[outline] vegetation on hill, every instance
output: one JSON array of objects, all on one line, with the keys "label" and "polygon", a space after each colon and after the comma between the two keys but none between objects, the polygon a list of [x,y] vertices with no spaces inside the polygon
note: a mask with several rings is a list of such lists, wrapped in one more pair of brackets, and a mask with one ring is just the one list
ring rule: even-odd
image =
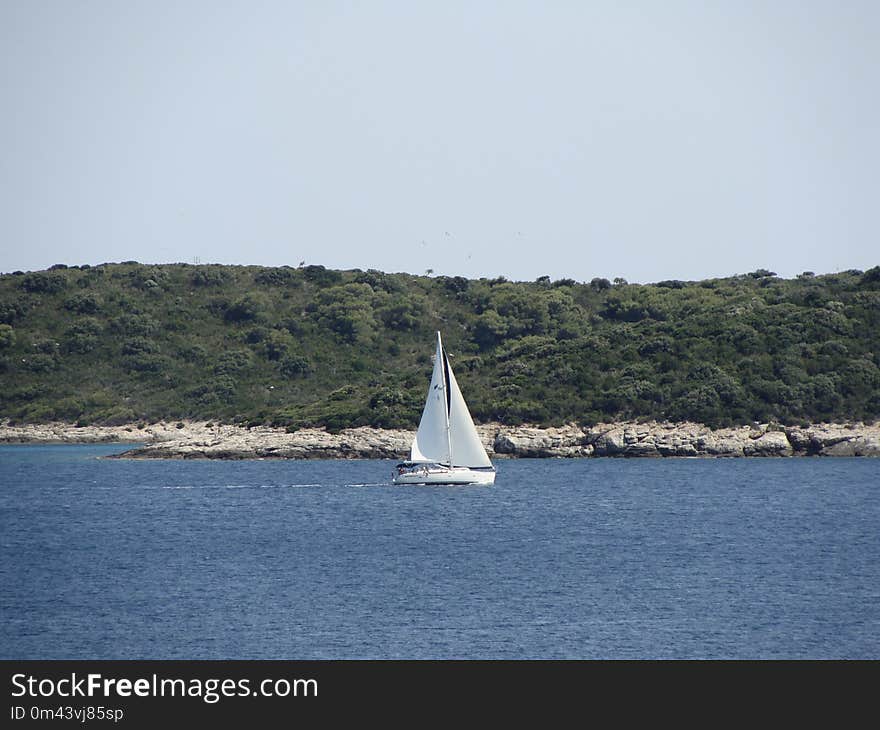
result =
[{"label": "vegetation on hill", "polygon": [[807,272],[790,281],[763,270],[735,277],[694,282],[666,281],[646,286],[598,278],[586,283],[542,277],[532,282],[328,270],[320,266],[274,268],[188,264],[147,265],[130,262],[1,275],[0,284],[0,416],[18,422],[71,421],[109,424],[186,418],[336,429],[352,426],[414,427],[418,422],[430,373],[434,330],[440,330],[475,420],[544,424],[638,418],[700,421],[714,426],[759,421],[793,422],[880,419],[880,268],[817,276]]}]

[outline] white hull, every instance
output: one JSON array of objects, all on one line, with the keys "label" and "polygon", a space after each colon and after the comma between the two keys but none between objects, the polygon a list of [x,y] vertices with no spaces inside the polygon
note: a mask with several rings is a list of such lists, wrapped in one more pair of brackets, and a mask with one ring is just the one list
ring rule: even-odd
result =
[{"label": "white hull", "polygon": [[397,471],[393,473],[393,483],[399,485],[494,485],[495,475],[495,470],[475,470],[464,467],[440,467],[433,465],[429,468],[425,468],[410,470],[401,473]]}]

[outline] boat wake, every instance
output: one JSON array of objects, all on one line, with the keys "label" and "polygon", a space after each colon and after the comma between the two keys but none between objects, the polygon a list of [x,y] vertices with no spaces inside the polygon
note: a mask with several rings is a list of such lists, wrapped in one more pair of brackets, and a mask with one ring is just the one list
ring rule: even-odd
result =
[{"label": "boat wake", "polygon": [[234,484],[226,485],[222,484],[208,485],[172,485],[150,486],[144,488],[148,489],[184,490],[197,489],[273,489],[302,488],[319,487],[324,485],[317,483],[299,483],[295,484]]}]

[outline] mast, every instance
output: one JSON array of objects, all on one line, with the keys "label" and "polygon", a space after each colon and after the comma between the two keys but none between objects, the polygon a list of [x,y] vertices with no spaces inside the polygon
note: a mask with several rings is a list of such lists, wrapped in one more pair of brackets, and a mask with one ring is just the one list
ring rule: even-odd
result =
[{"label": "mast", "polygon": [[449,467],[453,465],[450,423],[450,400],[451,394],[450,389],[449,366],[448,361],[443,350],[440,331],[437,331],[437,357],[442,359],[438,360],[442,366],[443,374],[446,403],[446,408],[444,409],[446,434],[447,451]]}]

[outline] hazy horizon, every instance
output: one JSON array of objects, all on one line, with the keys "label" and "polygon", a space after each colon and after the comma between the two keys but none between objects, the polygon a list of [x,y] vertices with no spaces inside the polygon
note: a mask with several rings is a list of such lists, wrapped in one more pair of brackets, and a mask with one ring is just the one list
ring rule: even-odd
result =
[{"label": "hazy horizon", "polygon": [[725,277],[765,267],[788,279],[806,270],[824,273],[877,266],[880,171],[880,5],[868,2],[614,3],[451,2],[429,7],[402,2],[248,3],[0,1],[0,83],[6,112],[0,119],[0,229],[3,272],[118,261],[324,266],[509,279],[622,277],[634,282]]}]

